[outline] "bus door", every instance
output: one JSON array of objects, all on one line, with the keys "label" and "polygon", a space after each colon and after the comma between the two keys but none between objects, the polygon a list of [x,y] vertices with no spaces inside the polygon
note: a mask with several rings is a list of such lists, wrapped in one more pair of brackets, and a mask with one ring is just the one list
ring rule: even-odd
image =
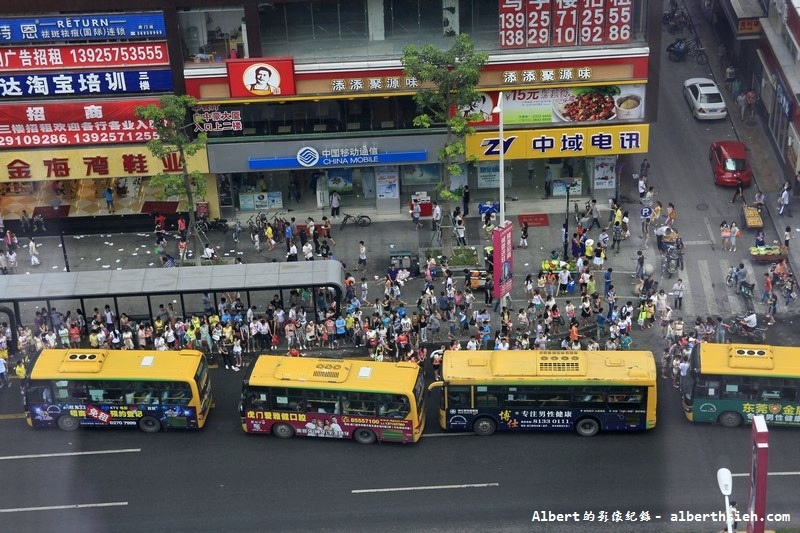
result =
[{"label": "bus door", "polygon": [[445,394],[439,389],[443,389],[444,382],[440,381],[435,381],[429,385],[428,390],[429,397],[433,391],[438,390],[439,394],[439,423],[441,428],[446,429],[445,422],[445,414],[446,410],[445,401]]}]

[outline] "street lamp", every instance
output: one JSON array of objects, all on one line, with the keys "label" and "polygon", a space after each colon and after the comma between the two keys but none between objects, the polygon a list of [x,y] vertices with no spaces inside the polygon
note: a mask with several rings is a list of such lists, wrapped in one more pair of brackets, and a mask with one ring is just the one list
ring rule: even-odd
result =
[{"label": "street lamp", "polygon": [[733,533],[733,528],[734,518],[732,515],[731,507],[729,501],[729,497],[732,492],[732,474],[728,468],[720,468],[717,472],[717,479],[719,488],[725,499],[726,521],[728,533]]},{"label": "street lamp", "polygon": [[505,210],[504,155],[505,151],[504,136],[504,125],[503,102],[503,93],[501,90],[498,95],[498,100],[497,105],[493,108],[492,113],[498,115],[499,121],[499,136],[500,140],[499,145],[499,205],[499,222],[498,227],[503,227],[505,224]]},{"label": "street lamp", "polygon": [[566,192],[566,200],[565,221],[564,226],[563,259],[564,263],[568,261],[569,226],[570,200],[570,193],[574,180],[572,177],[562,177],[562,180],[565,186]]}]

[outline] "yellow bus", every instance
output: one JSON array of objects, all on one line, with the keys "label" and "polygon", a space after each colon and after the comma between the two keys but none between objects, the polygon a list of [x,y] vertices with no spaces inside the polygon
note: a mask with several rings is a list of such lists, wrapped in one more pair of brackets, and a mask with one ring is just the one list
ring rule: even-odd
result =
[{"label": "yellow bus", "polygon": [[70,432],[81,427],[137,427],[146,432],[157,432],[163,428],[200,429],[205,424],[212,404],[211,386],[206,358],[201,352],[192,350],[173,351],[72,349],[47,349],[31,360],[27,376],[22,383],[26,418],[29,425],[36,428],[55,427]]},{"label": "yellow bus", "polygon": [[440,424],[444,430],[473,431],[480,436],[490,435],[497,430],[574,430],[581,436],[593,436],[601,430],[637,430],[652,429],[656,425],[657,378],[653,353],[645,351],[444,351],[442,362],[442,381],[431,385],[431,389],[441,387]]},{"label": "yellow bus", "polygon": [[244,377],[240,408],[240,414],[243,431],[250,433],[267,433],[282,438],[289,438],[295,435],[304,437],[351,438],[362,444],[370,444],[377,441],[416,442],[423,433],[425,421],[424,405],[425,387],[423,372],[418,364],[403,362],[396,363],[337,359],[283,357],[262,355],[250,364]]},{"label": "yellow bus", "polygon": [[717,423],[729,427],[738,426],[744,422],[751,423],[753,415],[763,414],[768,425],[800,426],[800,352],[797,347],[760,345],[699,343],[693,349],[689,371],[680,383],[683,405],[687,418],[692,421]]}]

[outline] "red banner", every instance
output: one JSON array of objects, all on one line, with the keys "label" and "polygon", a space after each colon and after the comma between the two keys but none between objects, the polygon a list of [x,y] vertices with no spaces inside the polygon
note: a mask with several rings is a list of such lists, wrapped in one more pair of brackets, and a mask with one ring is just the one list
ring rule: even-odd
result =
[{"label": "red banner", "polygon": [[526,12],[522,0],[501,0],[499,8],[499,16],[500,48],[522,48],[525,46],[526,34]]},{"label": "red banner", "polygon": [[527,12],[528,28],[527,43],[528,47],[542,47],[550,45],[551,37],[550,31],[552,19],[552,12],[550,0],[545,1],[535,0],[528,0]]},{"label": "red banner", "polygon": [[[494,288],[493,286],[494,297],[500,298],[510,293],[513,286],[513,223],[509,222],[503,226],[494,229],[492,233],[493,253],[493,276]],[[502,224],[503,220],[498,222]]]},{"label": "red banner", "polygon": [[553,33],[552,46],[573,46],[577,44],[578,10],[577,3],[573,0],[555,0],[553,14]]},{"label": "red banner", "polygon": [[230,60],[226,61],[230,91],[231,97],[255,97],[286,96],[295,94],[294,71],[294,58],[285,57],[283,58],[269,58]]},{"label": "red banner", "polygon": [[139,119],[135,115],[136,107],[157,103],[156,99],[109,100],[100,99],[89,102],[79,101],[53,103],[11,104],[0,106],[0,148],[62,146],[97,144],[145,143],[154,137],[155,132],[150,123]]},{"label": "red banner", "polygon": [[606,0],[606,18],[607,22],[606,33],[606,43],[612,44],[629,43],[631,40],[632,24],[632,0]]},{"label": "red banner", "polygon": [[111,67],[124,67],[168,65],[169,61],[166,42],[138,42],[136,43],[120,43],[73,45],[46,45],[9,47],[0,49],[0,69],[11,71],[57,70],[74,68],[87,69],[107,69]]}]

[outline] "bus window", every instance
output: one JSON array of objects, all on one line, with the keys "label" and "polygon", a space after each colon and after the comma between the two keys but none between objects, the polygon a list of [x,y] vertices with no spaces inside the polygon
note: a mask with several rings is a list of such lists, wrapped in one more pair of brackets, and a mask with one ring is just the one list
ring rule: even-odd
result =
[{"label": "bus window", "polygon": [[477,386],[475,393],[475,401],[476,407],[500,407],[499,395],[504,392],[497,389],[497,387]]},{"label": "bus window", "polygon": [[445,388],[449,408],[471,408],[470,387],[466,386],[450,386]]},{"label": "bus window", "polygon": [[26,398],[28,404],[48,403],[52,403],[53,399],[52,392],[48,382],[42,381],[30,381],[26,389]]}]

